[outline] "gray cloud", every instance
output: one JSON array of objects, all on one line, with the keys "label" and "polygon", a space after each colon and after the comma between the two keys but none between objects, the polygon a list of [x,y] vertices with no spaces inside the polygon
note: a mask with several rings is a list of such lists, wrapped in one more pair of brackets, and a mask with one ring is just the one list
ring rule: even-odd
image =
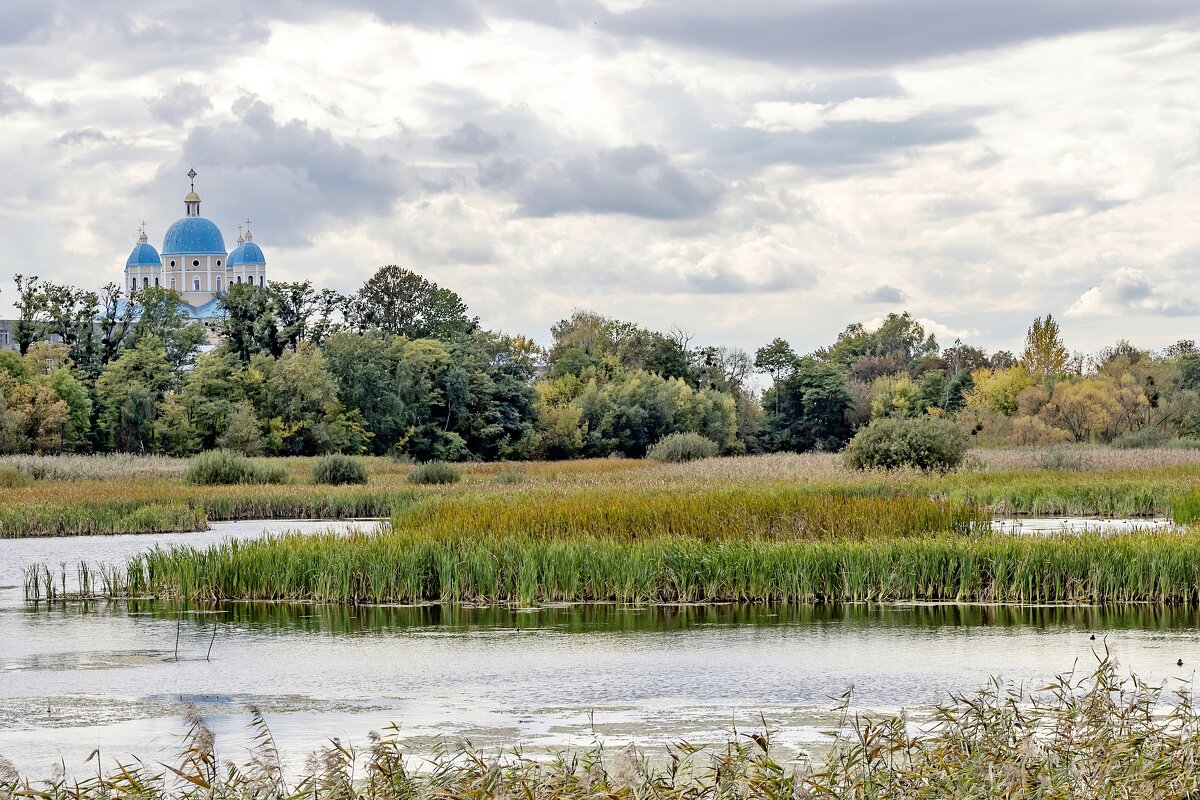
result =
[{"label": "gray cloud", "polygon": [[603,150],[593,155],[570,158],[565,161],[544,163],[535,167],[516,183],[513,190],[520,204],[521,213],[526,216],[545,217],[574,213],[623,214],[656,219],[679,219],[706,215],[715,208],[724,191],[722,184],[708,171],[684,170],[674,165],[666,153],[653,147],[643,145]]},{"label": "gray cloud", "polygon": [[1054,0],[975,0],[966,3],[959,0],[843,0],[829,3],[782,0],[747,0],[733,5],[722,0],[651,0],[641,6],[602,18],[602,28],[623,36],[660,41],[756,60],[798,64],[846,66],[885,66],[1067,34],[1125,26],[1168,23],[1197,17],[1198,10],[1191,0]]},{"label": "gray cloud", "polygon": [[57,145],[68,147],[80,146],[90,144],[106,143],[111,141],[110,137],[98,129],[92,128],[83,128],[65,133],[58,137],[55,141]]},{"label": "gray cloud", "polygon": [[0,44],[7,44],[22,41],[35,32],[42,30],[53,20],[53,8],[43,0],[5,0],[0,6]]},{"label": "gray cloud", "polygon": [[187,82],[181,82],[156,96],[145,99],[152,117],[176,127],[191,119],[199,117],[211,110],[212,104],[207,90],[198,84]]},{"label": "gray cloud", "polygon": [[835,171],[862,165],[875,165],[896,151],[973,138],[979,133],[972,120],[980,112],[972,109],[961,109],[954,112],[931,113],[896,122],[872,121],[834,121],[808,132],[770,131],[751,128],[740,128],[714,131],[708,144],[710,163],[722,166],[723,170],[744,170],[749,166],[763,166],[780,162],[806,166],[814,169]]},{"label": "gray cloud", "polygon": [[1050,215],[1074,212],[1082,212],[1087,215],[1103,212],[1126,205],[1128,201],[1105,199],[1090,190],[1038,185],[1027,190],[1031,213],[1035,215]]},{"label": "gray cloud", "polygon": [[191,167],[202,173],[198,183],[213,218],[228,217],[230,226],[240,216],[256,214],[260,224],[255,229],[270,233],[270,241],[290,245],[309,243],[323,228],[327,219],[351,219],[388,214],[397,199],[413,190],[414,179],[403,166],[388,155],[386,142],[375,152],[336,140],[328,130],[311,127],[301,120],[277,121],[270,106],[259,100],[245,99],[237,105],[238,116],[216,124],[194,126],[183,144],[181,160],[158,176],[158,183],[168,197],[186,187],[181,176]]},{"label": "gray cloud", "polygon": [[854,297],[856,301],[867,303],[886,304],[895,304],[904,302],[907,296],[902,290],[885,284],[874,289],[860,293]]},{"label": "gray cloud", "polygon": [[467,122],[451,133],[438,138],[437,142],[441,148],[452,153],[465,154],[482,154],[490,152],[498,148],[500,143],[497,137],[473,122]]},{"label": "gray cloud", "polygon": [[34,104],[27,94],[18,87],[7,81],[0,81],[0,116],[7,116],[22,111],[32,109]]},{"label": "gray cloud", "polygon": [[500,157],[494,157],[478,164],[478,183],[485,188],[500,188],[513,185],[517,181],[527,172],[530,166],[528,160],[523,158],[507,159]]}]

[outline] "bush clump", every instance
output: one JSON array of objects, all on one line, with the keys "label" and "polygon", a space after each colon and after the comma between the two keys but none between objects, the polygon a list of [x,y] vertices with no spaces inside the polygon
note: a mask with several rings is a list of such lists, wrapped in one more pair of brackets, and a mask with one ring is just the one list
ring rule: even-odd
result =
[{"label": "bush clump", "polygon": [[1067,448],[1051,448],[1038,453],[1035,463],[1038,468],[1050,471],[1066,472],[1067,471],[1078,472],[1087,470],[1083,452]]},{"label": "bush clump", "polygon": [[459,469],[452,464],[440,461],[432,461],[420,465],[407,475],[408,482],[415,484],[452,484],[457,482],[462,478]]},{"label": "bush clump", "polygon": [[234,451],[219,449],[205,452],[193,457],[183,478],[186,483],[198,485],[248,484],[274,484],[286,482],[286,473],[282,466],[260,464]]},{"label": "bush clump", "polygon": [[34,478],[26,472],[14,466],[6,464],[0,464],[0,488],[8,489],[17,488],[27,488],[33,484]]},{"label": "bush clump", "polygon": [[346,455],[335,454],[320,458],[313,467],[312,482],[316,484],[343,485],[354,484],[366,484],[368,480],[367,470],[361,461]]},{"label": "bush clump", "polygon": [[697,433],[691,432],[669,434],[661,439],[647,451],[647,458],[661,462],[674,463],[679,463],[713,457],[718,454],[720,447],[717,443]]},{"label": "bush clump", "polygon": [[1173,437],[1167,432],[1157,427],[1150,425],[1134,431],[1117,436],[1112,440],[1111,445],[1118,449],[1139,449],[1158,448],[1166,446]]},{"label": "bush clump", "polygon": [[926,471],[947,472],[956,468],[963,462],[970,438],[956,423],[930,416],[913,418],[885,418],[875,420],[857,432],[845,450],[846,463],[851,467],[858,469],[890,469],[911,467]]}]

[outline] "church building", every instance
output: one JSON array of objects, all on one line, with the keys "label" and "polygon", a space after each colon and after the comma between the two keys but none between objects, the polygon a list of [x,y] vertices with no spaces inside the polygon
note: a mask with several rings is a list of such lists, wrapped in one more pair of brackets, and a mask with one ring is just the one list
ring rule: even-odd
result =
[{"label": "church building", "polygon": [[191,190],[185,197],[185,215],[167,228],[160,252],[149,243],[144,223],[138,240],[126,262],[124,286],[131,292],[155,286],[172,289],[180,293],[187,313],[195,319],[209,320],[221,315],[216,297],[234,284],[250,283],[261,287],[266,285],[266,262],[262,249],[254,242],[249,220],[237,239],[237,247],[227,253],[221,231],[215,223],[200,214],[201,199],[194,187],[195,170],[187,174],[192,181]]}]

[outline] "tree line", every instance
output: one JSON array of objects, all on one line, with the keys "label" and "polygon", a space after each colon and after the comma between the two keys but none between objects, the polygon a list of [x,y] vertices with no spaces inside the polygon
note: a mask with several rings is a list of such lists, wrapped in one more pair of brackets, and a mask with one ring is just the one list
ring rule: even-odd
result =
[{"label": "tree line", "polygon": [[[1120,342],[1089,357],[1068,351],[1051,315],[1031,324],[1023,353],[991,352],[957,341],[945,349],[908,314],[892,314],[875,329],[852,323],[829,345],[803,355],[778,338],[750,354],[736,347],[698,346],[686,330],[656,331],[580,309],[554,326],[546,349],[525,337],[485,330],[460,296],[406,269],[389,264],[349,296],[315,288],[308,282],[233,285],[219,298],[223,314],[206,325],[188,318],[175,291],[153,286],[127,295],[113,283],[96,293],[16,275],[15,351],[0,351],[0,453],[139,452],[182,456],[221,446],[253,455],[377,454],[421,460],[515,460],[644,455],[657,441],[672,433],[698,433],[727,454],[841,449],[856,431],[874,419],[931,416],[953,419],[983,444],[1012,446],[1097,441],[1141,447],[1200,437],[1200,351],[1188,340],[1156,353]],[[770,383],[764,392],[756,390],[755,373]]]}]

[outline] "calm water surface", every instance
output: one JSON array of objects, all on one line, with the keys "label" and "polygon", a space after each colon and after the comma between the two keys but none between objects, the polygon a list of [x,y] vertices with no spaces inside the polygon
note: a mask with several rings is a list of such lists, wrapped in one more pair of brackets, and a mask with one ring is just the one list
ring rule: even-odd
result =
[{"label": "calm water surface", "polygon": [[330,522],[218,523],[211,532],[169,535],[0,540],[0,752],[26,771],[44,775],[60,758],[76,769],[95,747],[110,759],[136,754],[166,759],[178,747],[181,702],[195,703],[211,722],[224,758],[244,757],[249,705],[260,706],[292,764],[333,735],[363,743],[367,732],[396,721],[405,735],[467,737],[484,746],[519,741],[529,746],[581,745],[601,734],[606,741],[656,743],[678,738],[720,739],[731,725],[754,728],[762,713],[790,747],[809,748],[836,722],[828,710],[852,687],[856,705],[875,710],[928,706],[952,691],[970,691],[994,675],[1033,684],[1078,665],[1088,668],[1105,642],[1123,666],[1151,679],[1188,678],[1200,658],[1200,620],[1193,612],[1032,608],[844,606],[776,609],[736,606],[633,608],[603,605],[517,610],[411,607],[351,608],[249,604],[185,607],[168,603],[26,604],[21,597],[21,567],[32,562],[67,563],[69,575],[78,559],[111,563],[156,544],[200,544],[262,535],[265,530],[325,530]]}]

